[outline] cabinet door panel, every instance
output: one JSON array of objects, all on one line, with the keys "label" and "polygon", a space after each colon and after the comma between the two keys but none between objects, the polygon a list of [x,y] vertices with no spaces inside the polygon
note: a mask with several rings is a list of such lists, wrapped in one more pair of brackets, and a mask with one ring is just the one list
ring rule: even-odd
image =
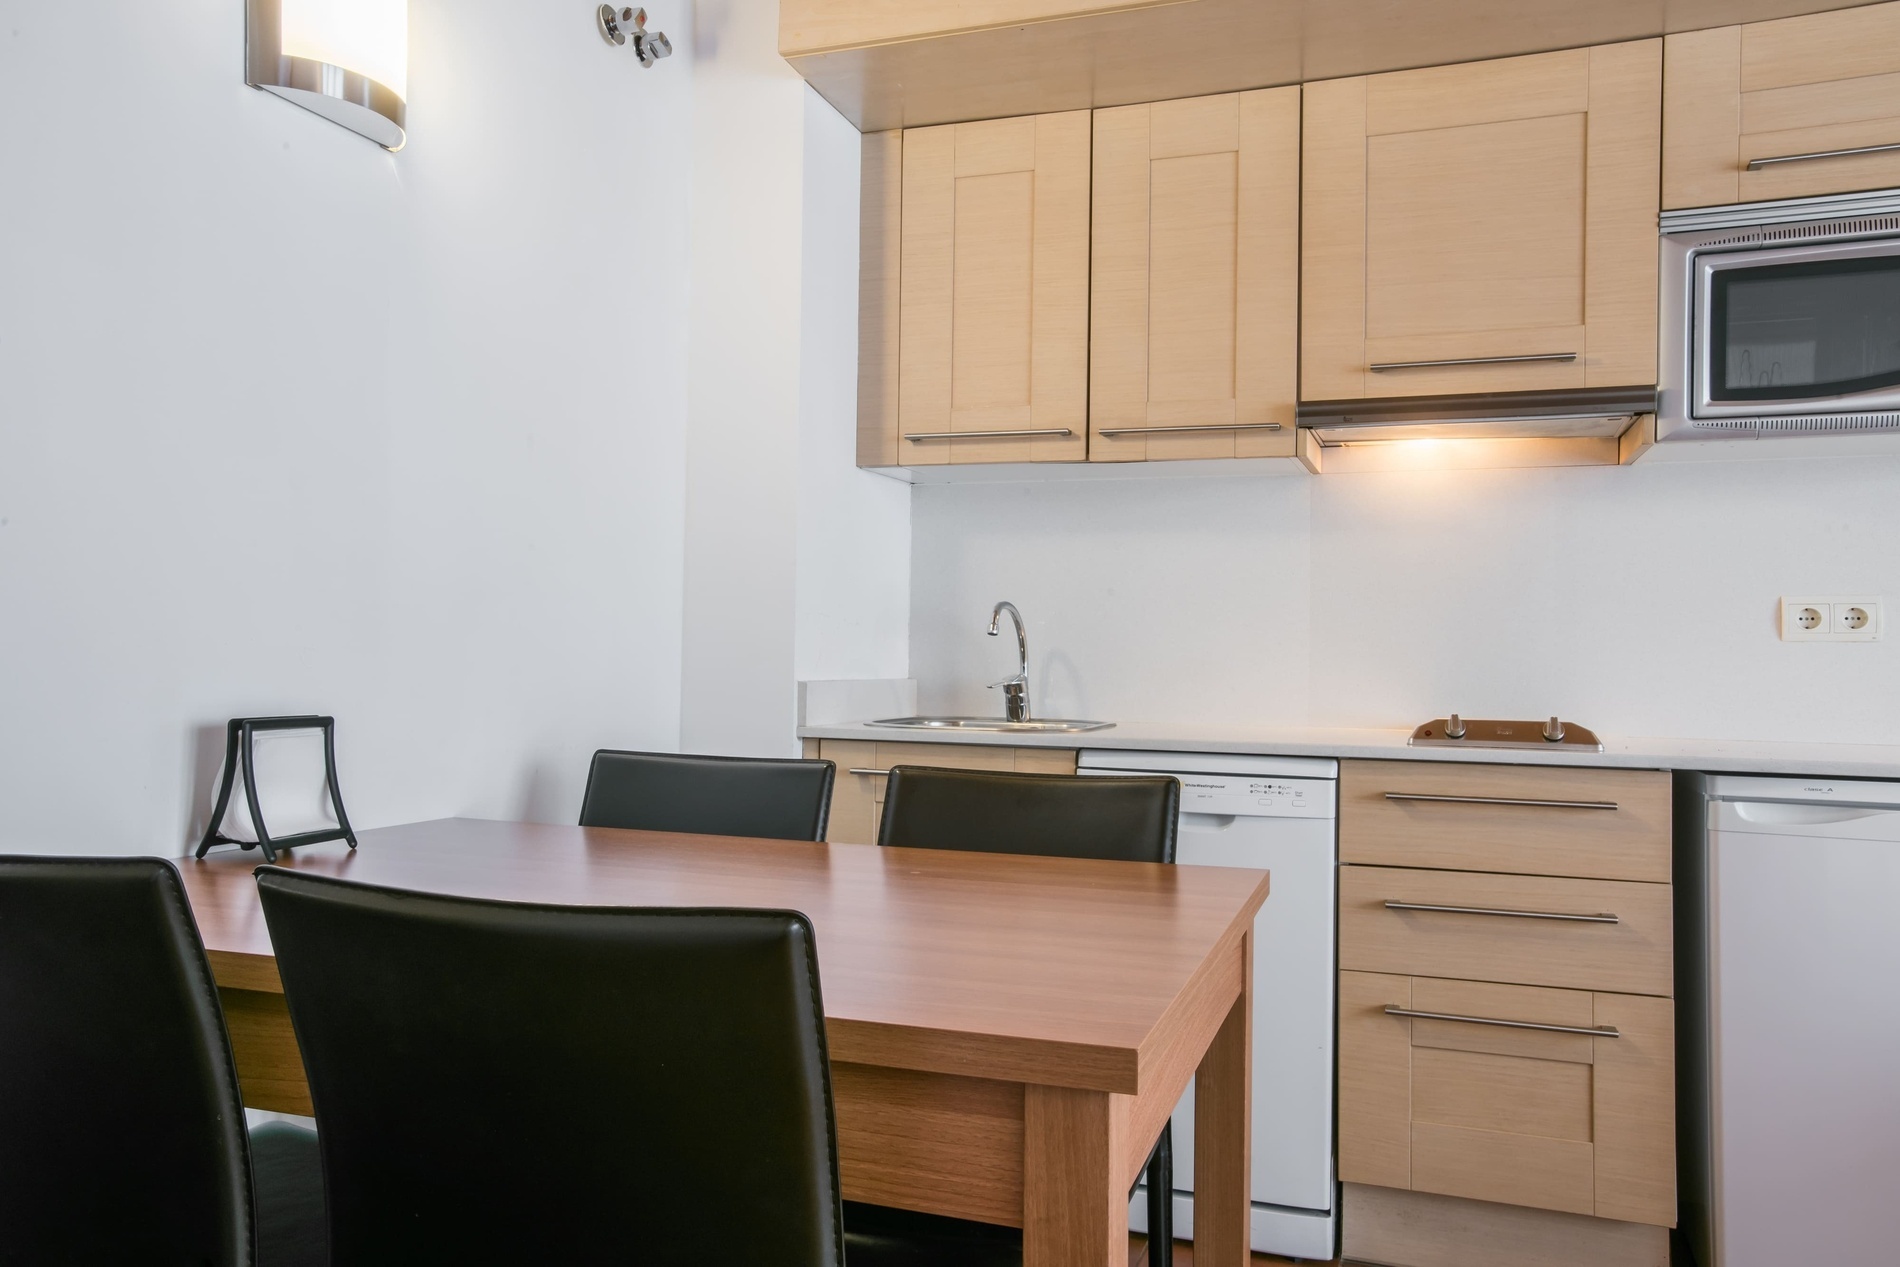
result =
[{"label": "cabinet door panel", "polygon": [[[1038,460],[1079,460],[1086,455],[1089,114],[1074,112],[909,130],[903,133],[897,458],[907,465]],[[1065,429],[1068,437],[990,436],[984,433]],[[954,439],[915,437],[947,433]]]},{"label": "cabinet door panel", "polygon": [[[1339,978],[1339,1155],[1341,1180],[1663,1226],[1674,1225],[1673,1011],[1667,999],[1344,971]],[[1393,1017],[1384,1009],[1393,1007],[1504,1022],[1615,1029],[1617,1036],[1557,1033],[1464,1021]]]},{"label": "cabinet door panel", "polygon": [[[1091,343],[1091,459],[1109,461],[1288,455],[1293,447],[1298,250],[1298,87],[1096,111]],[[1275,424],[1281,429],[1164,432],[1150,429]]]},{"label": "cabinet door panel", "polygon": [[1900,186],[1900,151],[1779,163],[1748,172],[1750,161],[1900,143],[1900,4],[1888,3],[1760,23],[1673,35],[1667,38],[1666,60],[1664,207],[1679,208],[1832,194]]},{"label": "cabinet door panel", "polygon": [[[1648,384],[1655,380],[1655,221],[1660,137],[1661,41],[1642,42],[1308,85],[1304,127],[1302,399],[1314,400]],[[1475,358],[1508,358],[1485,365],[1414,365]]]}]

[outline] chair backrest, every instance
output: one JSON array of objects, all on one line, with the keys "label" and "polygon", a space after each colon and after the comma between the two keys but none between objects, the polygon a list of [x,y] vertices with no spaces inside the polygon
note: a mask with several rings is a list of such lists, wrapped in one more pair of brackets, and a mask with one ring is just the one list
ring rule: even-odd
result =
[{"label": "chair backrest", "polygon": [[1167,863],[1174,861],[1179,799],[1179,782],[1169,777],[1106,777],[972,771],[898,765],[889,772],[879,836],[880,845]]},{"label": "chair backrest", "polygon": [[747,758],[602,750],[593,757],[579,825],[807,841],[824,839],[836,765],[824,760]]},{"label": "chair backrest", "polygon": [[0,1262],[243,1264],[254,1262],[248,1148],[232,1056],[199,934],[174,866],[158,858],[0,858]]},{"label": "chair backrest", "polygon": [[558,907],[436,896],[361,885],[269,867],[258,869],[261,898],[315,1105],[335,1264],[441,1262],[636,1262],[665,1265],[716,1263],[838,1267],[843,1257],[834,1127],[816,953],[810,922],[794,911]]}]

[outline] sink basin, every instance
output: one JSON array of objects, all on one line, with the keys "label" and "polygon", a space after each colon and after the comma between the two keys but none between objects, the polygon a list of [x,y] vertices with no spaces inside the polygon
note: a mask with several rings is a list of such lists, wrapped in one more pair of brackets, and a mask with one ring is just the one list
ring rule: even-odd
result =
[{"label": "sink basin", "polygon": [[1070,719],[1035,719],[1024,721],[1012,721],[995,718],[960,716],[914,716],[875,720],[866,724],[879,727],[926,730],[952,730],[1009,733],[1078,733],[1112,728],[1116,723]]}]

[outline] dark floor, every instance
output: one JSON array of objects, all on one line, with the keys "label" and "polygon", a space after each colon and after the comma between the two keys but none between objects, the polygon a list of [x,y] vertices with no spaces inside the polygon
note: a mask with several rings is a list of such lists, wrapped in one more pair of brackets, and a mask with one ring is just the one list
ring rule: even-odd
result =
[{"label": "dark floor", "polygon": [[[1130,1267],[1149,1267],[1145,1236],[1131,1235]],[[1176,1243],[1173,1267],[1193,1267],[1192,1245],[1184,1243]],[[1305,1261],[1287,1259],[1265,1254],[1253,1254],[1253,1267],[1281,1267],[1281,1265]],[[1313,1267],[1331,1267],[1331,1264],[1313,1264]]]}]

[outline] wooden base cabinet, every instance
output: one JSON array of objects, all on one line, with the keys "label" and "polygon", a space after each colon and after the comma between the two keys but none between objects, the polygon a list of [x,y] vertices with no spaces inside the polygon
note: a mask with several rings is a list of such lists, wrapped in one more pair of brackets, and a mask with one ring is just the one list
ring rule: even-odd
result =
[{"label": "wooden base cabinet", "polygon": [[832,760],[837,767],[826,839],[832,843],[877,844],[888,770],[897,765],[916,765],[957,769],[1074,774],[1078,755],[1073,749],[1018,748],[981,744],[943,744],[825,739],[804,741],[805,756]]},{"label": "wooden base cabinet", "polygon": [[1681,33],[1666,37],[1665,61],[1663,207],[1673,209],[1844,193],[1900,186],[1900,3],[1885,3],[1773,21]]},{"label": "wooden base cabinet", "polygon": [[1670,1267],[1669,1234],[1665,1228],[1346,1182],[1342,1187],[1342,1256],[1347,1262],[1399,1267]]},{"label": "wooden base cabinet", "polygon": [[1341,1180],[1663,1226],[1675,1222],[1673,1006],[1660,998],[1345,971],[1340,977],[1339,1066],[1340,1097],[1339,1160]]}]

